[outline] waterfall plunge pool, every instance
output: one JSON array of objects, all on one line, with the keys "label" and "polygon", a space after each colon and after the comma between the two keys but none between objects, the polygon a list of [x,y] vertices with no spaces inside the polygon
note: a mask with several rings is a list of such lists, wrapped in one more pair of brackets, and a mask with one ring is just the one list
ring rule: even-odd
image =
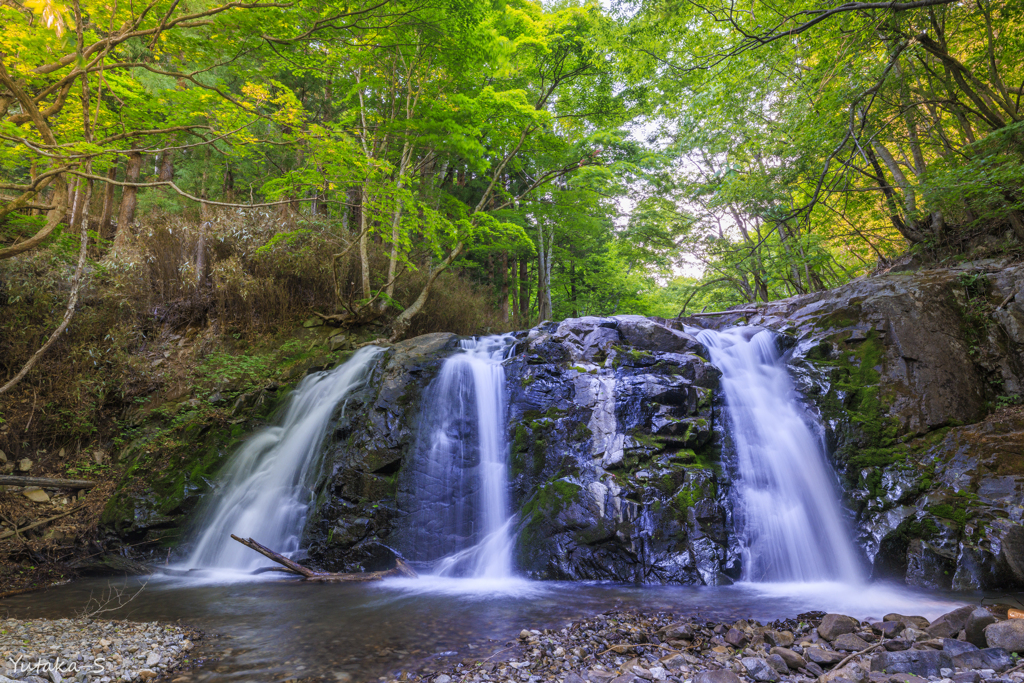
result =
[{"label": "waterfall plunge pool", "polygon": [[[660,611],[717,621],[745,618],[767,622],[812,610],[835,611],[862,618],[879,618],[888,611],[935,617],[965,603],[979,603],[983,595],[924,592],[893,584],[850,585],[831,583],[743,583],[727,587],[642,586],[601,583],[538,582],[523,580],[456,579],[433,577],[388,580],[379,584],[303,584],[289,579],[220,583],[153,577],[129,604],[102,617],[140,621],[181,621],[207,633],[193,654],[206,664],[180,676],[183,681],[282,681],[290,679],[339,680],[359,683],[409,670],[432,669],[460,661],[478,661],[506,648],[522,629],[563,628],[574,620],[612,610]],[[10,597],[0,602],[3,616],[21,619],[76,617],[91,599],[108,594],[112,585],[133,594],[145,579],[87,579],[39,592]]]}]

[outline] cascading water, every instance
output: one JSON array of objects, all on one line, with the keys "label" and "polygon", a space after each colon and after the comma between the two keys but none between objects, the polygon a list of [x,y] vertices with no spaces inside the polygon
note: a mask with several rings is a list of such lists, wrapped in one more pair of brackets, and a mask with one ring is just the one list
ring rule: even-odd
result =
[{"label": "cascading water", "polygon": [[425,394],[423,415],[414,450],[406,527],[408,535],[407,550],[412,560],[436,561],[434,571],[440,576],[464,576],[493,579],[512,576],[510,521],[508,491],[504,361],[514,349],[513,337],[503,335],[461,341],[462,352],[448,358]]},{"label": "cascading water", "polygon": [[235,453],[225,470],[203,521],[195,546],[186,562],[188,568],[211,568],[247,571],[267,564],[256,552],[230,540],[231,533],[244,538],[250,537],[287,556],[299,551],[299,539],[312,495],[311,488],[327,427],[336,406],[365,384],[373,363],[381,349],[365,346],[348,361],[333,370],[310,374],[292,391],[278,424],[256,431]]},{"label": "cascading water", "polygon": [[774,336],[765,329],[741,327],[719,332],[702,329],[696,336],[708,348],[712,362],[723,372],[722,383],[738,467],[736,529],[744,540],[744,579],[748,581],[799,582],[826,581],[861,582],[863,575],[839,507],[832,472],[825,458],[820,439],[814,434],[791,379],[777,351]]}]

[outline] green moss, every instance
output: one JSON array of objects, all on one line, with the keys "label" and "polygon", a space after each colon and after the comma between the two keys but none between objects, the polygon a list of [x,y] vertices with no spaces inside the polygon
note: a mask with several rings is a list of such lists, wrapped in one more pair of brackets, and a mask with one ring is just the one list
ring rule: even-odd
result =
[{"label": "green moss", "polygon": [[960,529],[966,524],[967,516],[966,506],[954,505],[944,503],[927,507],[926,510],[937,517],[949,520],[955,522]]},{"label": "green moss", "polygon": [[671,504],[674,515],[679,521],[685,522],[688,510],[696,505],[702,499],[714,499],[717,494],[717,487],[713,478],[709,477],[698,479],[692,479],[690,483],[680,488],[672,498]]},{"label": "green moss", "polygon": [[633,365],[643,364],[646,361],[654,362],[654,355],[649,351],[634,349],[617,345],[611,347],[617,352],[612,363],[614,368],[618,368],[625,363]]},{"label": "green moss", "polygon": [[559,479],[547,483],[538,488],[534,496],[522,509],[523,516],[530,520],[530,525],[555,517],[570,505],[578,501],[582,487],[572,483]]},{"label": "green moss", "polygon": [[860,442],[853,446],[847,445],[846,459],[853,468],[881,467],[907,460],[908,447],[898,442],[899,420],[887,415],[889,407],[896,397],[889,393],[883,393],[879,384],[880,374],[876,368],[884,363],[885,351],[877,331],[871,329],[866,339],[845,349],[837,359],[818,359],[818,365],[832,366],[833,388],[825,399],[825,411],[837,416],[845,415],[861,434]]},{"label": "green moss", "polygon": [[531,374],[525,374],[520,380],[520,385],[524,388],[528,387],[533,384],[536,380],[536,376]]}]

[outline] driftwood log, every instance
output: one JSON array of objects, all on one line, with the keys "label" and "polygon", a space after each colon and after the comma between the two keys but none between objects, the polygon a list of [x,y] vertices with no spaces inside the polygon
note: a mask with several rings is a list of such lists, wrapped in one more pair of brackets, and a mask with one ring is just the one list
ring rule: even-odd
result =
[{"label": "driftwood log", "polygon": [[73,479],[60,479],[10,475],[0,475],[0,485],[25,486],[35,486],[51,488],[87,489],[95,487],[98,483],[93,481]]},{"label": "driftwood log", "polygon": [[403,577],[416,578],[417,574],[411,567],[400,558],[396,558],[396,567],[385,571],[358,573],[336,573],[318,572],[303,566],[279,554],[260,544],[251,538],[243,539],[232,534],[231,538],[283,566],[257,569],[254,573],[263,573],[269,571],[278,571],[300,576],[306,581],[327,582],[354,582],[375,581],[393,577]]}]

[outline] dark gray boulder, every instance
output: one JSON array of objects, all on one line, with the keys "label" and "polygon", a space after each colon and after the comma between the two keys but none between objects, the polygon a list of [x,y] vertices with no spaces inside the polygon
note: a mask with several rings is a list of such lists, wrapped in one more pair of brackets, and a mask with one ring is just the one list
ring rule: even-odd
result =
[{"label": "dark gray boulder", "polygon": [[1014,660],[1004,648],[992,648],[978,649],[961,653],[953,656],[953,662],[956,667],[967,669],[991,669],[997,672],[1002,672],[1014,665]]},{"label": "dark gray boulder", "polygon": [[911,673],[926,678],[930,676],[939,676],[941,668],[953,669],[952,657],[943,651],[935,650],[907,650],[900,652],[886,652],[872,656],[870,671],[888,673]]}]

